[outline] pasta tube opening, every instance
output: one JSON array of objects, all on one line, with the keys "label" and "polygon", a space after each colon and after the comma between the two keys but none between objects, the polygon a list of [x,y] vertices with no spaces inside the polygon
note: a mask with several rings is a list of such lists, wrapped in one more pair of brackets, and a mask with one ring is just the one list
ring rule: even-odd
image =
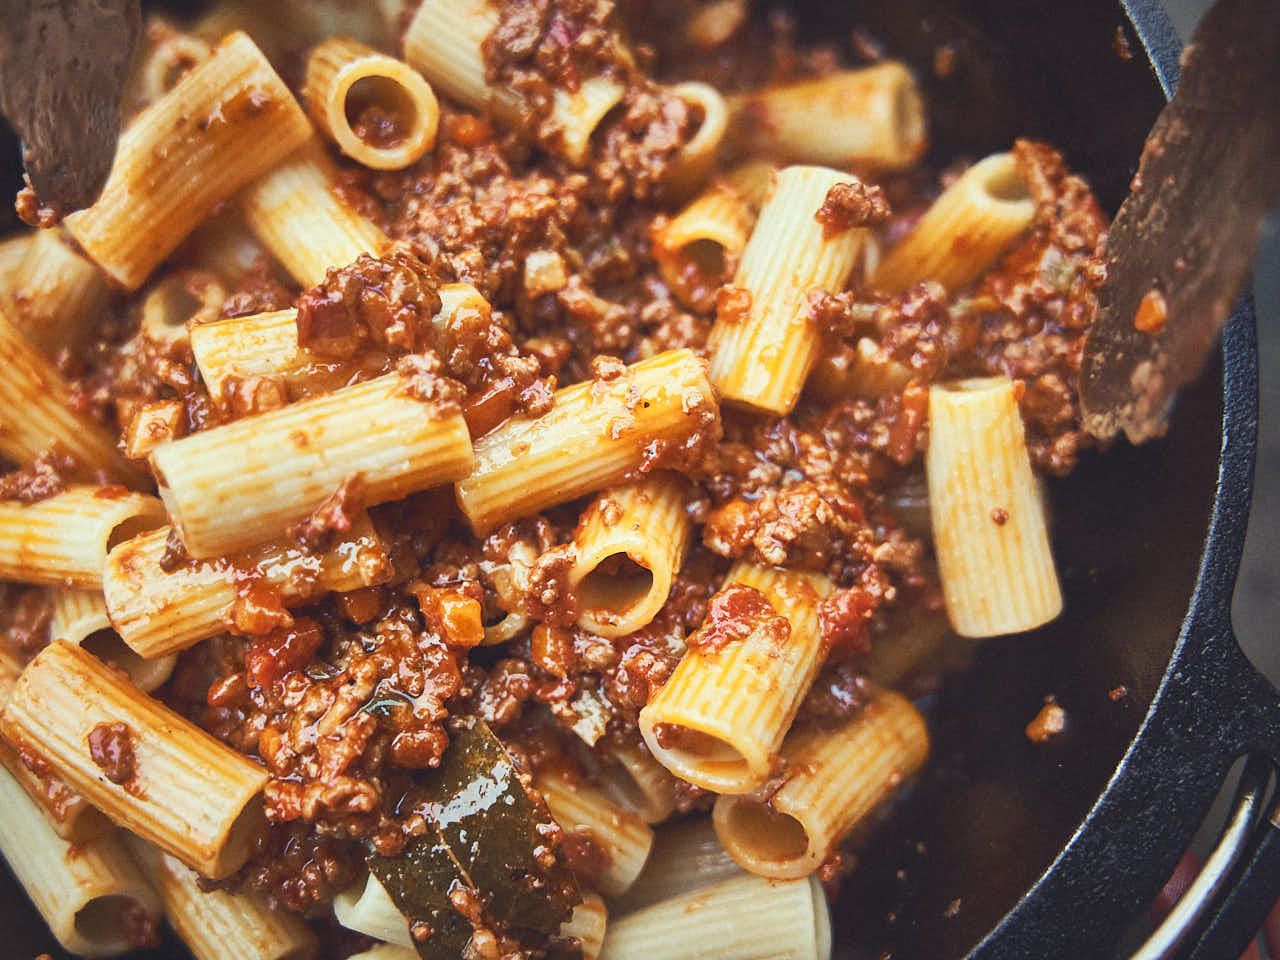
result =
[{"label": "pasta tube opening", "polygon": [[742,855],[748,851],[752,860],[780,862],[791,861],[804,856],[808,846],[808,837],[803,825],[795,818],[787,814],[774,810],[765,804],[750,802],[729,804],[725,824],[726,834],[735,837],[735,849],[740,859],[747,859]]},{"label": "pasta tube opening", "polygon": [[119,949],[129,950],[130,939],[127,931],[128,919],[144,907],[132,897],[121,894],[109,894],[92,899],[77,911],[74,918],[74,927],[77,935],[88,944],[94,945],[95,950],[105,951]]},{"label": "pasta tube opening", "polygon": [[649,623],[666,602],[690,535],[690,524],[685,512],[683,485],[676,475],[660,474],[647,479],[612,489],[601,495],[585,513],[574,539],[578,558],[569,575],[569,584],[576,593],[580,609],[579,626],[600,636],[615,637],[631,633]]},{"label": "pasta tube opening", "polygon": [[698,82],[685,82],[671,86],[671,91],[689,106],[697,130],[680,149],[668,177],[670,186],[678,195],[688,195],[705,182],[714,164],[728,126],[728,106],[722,95],[713,86]]},{"label": "pasta tube opening", "polygon": [[347,156],[372,169],[387,170],[401,169],[416,161],[435,145],[440,113],[436,95],[424,78],[406,63],[349,40],[331,39],[315,47],[309,59],[304,93],[311,116]]}]

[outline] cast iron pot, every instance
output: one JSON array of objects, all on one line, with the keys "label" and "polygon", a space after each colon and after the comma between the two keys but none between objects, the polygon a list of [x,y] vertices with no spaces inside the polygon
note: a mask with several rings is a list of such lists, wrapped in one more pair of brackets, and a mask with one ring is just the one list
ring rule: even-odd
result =
[{"label": "cast iron pot", "polygon": [[[1140,955],[1151,958],[1173,949],[1198,960],[1236,957],[1280,891],[1280,818],[1269,812],[1273,765],[1280,761],[1280,696],[1245,659],[1233,637],[1228,614],[1249,508],[1257,417],[1255,320],[1247,293],[1224,333],[1221,356],[1180,400],[1169,437],[1137,450],[1120,444],[1104,455],[1087,455],[1075,475],[1052,488],[1056,546],[1068,604],[1061,620],[1034,634],[988,641],[976,649],[971,668],[949,678],[929,704],[936,748],[931,770],[863,851],[862,863],[833,910],[839,958],[1090,959],[1114,956],[1118,939],[1166,879],[1198,828],[1234,761],[1250,756],[1229,825],[1202,881]],[[1159,0],[954,0],[900,0],[861,4],[823,0],[800,5],[802,31],[842,38],[855,23],[866,25],[927,78],[938,157],[1005,149],[1014,135],[1041,136],[1062,147],[1113,211],[1123,198],[1146,132],[1176,80],[1179,45]],[[0,872],[0,956],[25,959],[56,946],[10,876]],[[1068,734],[1048,744],[1031,745],[1022,731],[1050,693],[1068,710]],[[944,80],[934,76],[934,53],[944,44],[954,53],[954,68]],[[170,941],[151,958],[182,958],[182,949]]]}]

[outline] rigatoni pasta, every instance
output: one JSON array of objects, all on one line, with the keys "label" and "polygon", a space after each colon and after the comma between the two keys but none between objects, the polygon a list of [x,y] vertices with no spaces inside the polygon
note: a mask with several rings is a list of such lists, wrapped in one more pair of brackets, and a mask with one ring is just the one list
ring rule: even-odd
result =
[{"label": "rigatoni pasta", "polygon": [[133,472],[116,449],[113,441],[99,425],[73,408],[70,389],[56,369],[21,333],[4,311],[0,308],[0,365],[6,373],[0,380],[0,453],[21,466],[30,466],[43,454],[55,450],[71,456],[86,477],[98,473],[114,479],[131,479]]},{"label": "rigatoni pasta", "polygon": [[869,233],[865,227],[849,227],[832,233],[815,217],[831,189],[849,178],[836,170],[817,167],[787,167],[776,174],[774,188],[760,212],[732,282],[733,303],[719,309],[710,340],[712,381],[724,399],[764,412],[784,414],[792,409],[816,358],[821,338],[816,324],[807,313],[806,295],[813,290],[835,291],[842,289],[862,254]]},{"label": "rigatoni pasta", "polygon": [[691,956],[714,956],[719,960],[827,960],[831,950],[831,931],[827,905],[820,885],[815,879],[775,882],[748,874],[675,895],[610,923],[600,960],[682,960]]},{"label": "rigatoni pasta", "polygon": [[804,877],[816,871],[838,843],[855,826],[923,766],[929,750],[929,738],[923,717],[909,701],[894,693],[882,690],[855,716],[839,728],[798,731],[782,746],[784,766],[779,785],[764,796],[723,796],[717,800],[713,815],[716,833],[728,853],[742,868],[765,878],[783,880]]},{"label": "rigatoni pasta", "polygon": [[318,943],[314,934],[301,918],[285,911],[272,909],[251,894],[235,894],[220,890],[201,890],[196,873],[178,860],[135,838],[129,847],[159,895],[169,923],[197,960],[308,960],[316,955]]},{"label": "rigatoni pasta", "polygon": [[430,85],[409,65],[352,40],[332,38],[315,46],[308,57],[303,96],[313,121],[347,156],[372,169],[400,169],[416,161],[434,145],[439,119],[439,106]]},{"label": "rigatoni pasta", "polygon": [[240,206],[245,222],[274,258],[303,287],[320,283],[329,269],[348,265],[363,253],[381,257],[391,245],[383,231],[346,202],[336,190],[334,165],[314,139],[253,182],[240,195]]},{"label": "rigatoni pasta", "polygon": [[12,745],[41,761],[118,824],[167,851],[208,877],[221,878],[235,871],[247,857],[263,816],[260,795],[268,775],[264,770],[137,689],[83,649],[55,640],[29,664],[14,689],[0,719],[0,732]]},{"label": "rigatoni pasta", "polygon": [[686,489],[678,476],[658,474],[630,484],[608,489],[585,512],[575,533],[576,561],[569,575],[569,584],[576,594],[580,611],[578,625],[599,636],[612,637],[626,635],[648,624],[665,603],[693,530],[685,511]]},{"label": "rigatoni pasta", "polygon": [[718,411],[704,362],[687,349],[665,352],[620,371],[616,377],[573,385],[558,392],[553,410],[535,420],[510,420],[475,443],[475,469],[456,485],[459,504],[476,531],[485,531],[498,524],[612,485],[645,464],[647,448],[658,443],[678,448],[718,429]]},{"label": "rigatoni pasta", "polygon": [[616,896],[626,892],[643,868],[653,842],[653,831],[637,816],[614,803],[600,790],[579,777],[571,776],[556,770],[544,770],[535,775],[534,784],[543,796],[550,811],[562,828],[572,833],[580,834],[604,851],[607,864],[597,878],[593,878],[600,892],[610,896]]},{"label": "rigatoni pasta", "polygon": [[735,142],[747,151],[799,163],[813,163],[869,171],[899,170],[918,162],[928,143],[923,97],[910,70],[900,62],[890,60],[871,66],[765,88],[730,98]]},{"label": "rigatoni pasta", "polygon": [[289,525],[303,520],[346,484],[358,483],[360,502],[371,506],[465,476],[473,463],[470,437],[461,413],[441,409],[428,398],[418,399],[413,375],[392,374],[177,440],[154,450],[150,462],[160,482],[160,491],[190,556],[202,560],[246,548],[281,535]]},{"label": "rigatoni pasta", "polygon": [[[708,620],[689,640],[689,648],[672,675],[640,713],[639,728],[652,755],[678,777],[717,793],[747,793],[764,783],[771,773],[773,759],[826,654],[819,625],[819,603],[833,588],[824,575],[738,563],[727,576],[725,589],[709,604]],[[730,637],[722,633],[721,618],[747,626]]]},{"label": "rigatoni pasta", "polygon": [[106,277],[95,264],[73,249],[61,230],[47,229],[33,232],[25,249],[25,255],[11,277],[8,300],[11,318],[30,342],[47,355],[52,356],[59,346],[80,344],[108,302],[109,290]]},{"label": "rigatoni pasta", "polygon": [[926,459],[933,537],[948,615],[954,629],[963,636],[992,636],[1031,630],[1055,618],[1062,610],[1062,594],[1049,542],[1045,505],[1031,466],[1013,383],[1005,378],[984,378],[934,385],[930,391],[930,439]]},{"label": "rigatoni pasta", "polygon": [[67,217],[67,227],[86,253],[119,284],[131,290],[138,288],[152,271],[219,203],[295,149],[311,135],[310,126],[293,96],[247,34],[235,33],[222,40],[211,57],[181,80],[171,91],[142,113],[122,134],[109,181],[92,207]]},{"label": "rigatoni pasta", "polygon": [[71,588],[101,588],[102,572],[109,550],[118,543],[164,523],[164,507],[155,497],[131,492],[119,486],[75,485],[56,495],[29,505],[0,500],[0,579]]},{"label": "rigatoni pasta", "polygon": [[[518,120],[522,102],[516,92],[487,83],[481,44],[498,24],[499,12],[483,0],[424,0],[406,30],[404,37],[405,58],[443,92],[468,107],[489,111],[509,124]],[[608,113],[623,99],[624,87],[611,77],[602,75],[583,77],[573,90],[554,88],[552,116],[559,133],[557,150],[573,164],[586,161],[592,133]]]},{"label": "rigatoni pasta", "polygon": [[380,584],[392,576],[391,560],[366,514],[355,517],[349,530],[317,554],[283,538],[272,540],[236,555],[170,565],[164,561],[174,532],[167,526],[120,544],[108,556],[104,572],[105,603],[113,626],[130,649],[141,658],[161,658],[235,626],[237,606],[246,588],[253,584],[276,592],[284,608],[297,606],[330,591],[349,591]]},{"label": "rigatoni pasta", "polygon": [[[191,329],[191,348],[202,376],[213,397],[223,399],[225,385],[234,378],[241,380],[257,377],[278,377],[295,398],[339,388],[349,380],[352,372],[348,365],[315,355],[298,344],[297,309],[288,309],[225,319],[199,325]],[[447,327],[461,311],[478,311],[488,316],[489,305],[472,284],[444,284],[439,290],[442,306],[432,321],[437,330]]]},{"label": "rigatoni pasta", "polygon": [[745,872],[724,849],[709,817],[695,816],[659,826],[656,830],[654,842],[648,861],[633,885],[623,896],[613,901],[617,916],[624,916],[652,905],[731,878],[741,877]]},{"label": "rigatoni pasta", "polygon": [[897,292],[923,280],[931,280],[953,291],[962,289],[986,272],[1009,246],[1032,225],[1036,209],[1011,153],[991,155],[966,170],[943,192],[906,237],[893,247],[872,275],[868,285],[884,292]]},{"label": "rigatoni pasta", "polygon": [[52,608],[49,635],[51,640],[62,640],[85,649],[104,662],[124,670],[135,685],[144,692],[151,692],[165,683],[173,672],[176,662],[175,656],[157,656],[151,659],[144,658],[127,646],[113,628],[105,599],[101,590],[50,588],[50,601]]},{"label": "rigatoni pasta", "polygon": [[154,928],[162,913],[158,896],[134,864],[121,839],[110,835],[76,845],[58,836],[17,783],[4,769],[0,769],[0,852],[63,948],[85,958],[118,956],[135,948],[138,933]]}]

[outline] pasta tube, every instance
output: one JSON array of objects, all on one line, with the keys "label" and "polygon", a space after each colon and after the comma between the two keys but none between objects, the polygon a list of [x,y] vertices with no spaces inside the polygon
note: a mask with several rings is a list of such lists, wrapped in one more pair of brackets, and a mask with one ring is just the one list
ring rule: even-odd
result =
[{"label": "pasta tube", "polygon": [[972,638],[1029,631],[1054,619],[1062,610],[1062,595],[1049,541],[1046,512],[1025,444],[1024,428],[1011,380],[990,377],[935,385],[930,389],[930,434],[926,463],[933,537],[948,616],[957,633]]},{"label": "pasta tube", "polygon": [[685,509],[685,486],[677,475],[657,474],[603,492],[584,513],[575,535],[576,560],[567,580],[577,598],[581,613],[577,625],[596,635],[612,638],[634,632],[649,623],[666,602],[673,580],[680,566],[693,529]]},{"label": "pasta tube", "polygon": [[769,797],[725,796],[718,799],[713,812],[713,824],[722,844],[737,863],[750,872],[770,879],[795,879],[814,873],[844,836],[925,764],[930,742],[924,719],[912,704],[894,692],[882,691],[855,717],[837,730],[812,729],[793,734],[781,750],[786,766],[781,785]]},{"label": "pasta tube", "polygon": [[607,929],[608,913],[604,900],[596,894],[587,893],[580,904],[576,906],[570,919],[563,924],[560,930],[560,937],[576,939],[580,944],[583,960],[597,960],[602,948]]},{"label": "pasta tube", "polygon": [[721,94],[713,86],[698,82],[683,82],[670,87],[670,91],[688,104],[698,124],[696,132],[679,150],[667,175],[667,185],[676,196],[688,196],[705,183],[714,165],[728,126],[728,106]]},{"label": "pasta tube", "polygon": [[[222,398],[224,386],[230,378],[279,377],[295,398],[328,391],[344,385],[350,379],[350,366],[313,355],[298,344],[297,311],[292,309],[226,319],[193,327],[189,341],[202,377],[214,398]],[[445,284],[439,290],[442,305],[432,322],[437,329],[444,327],[462,310],[480,311],[487,317],[491,308],[483,296],[471,284]]]},{"label": "pasta tube", "polygon": [[474,470],[456,486],[459,505],[476,531],[485,531],[502,522],[530,514],[615,484],[631,473],[643,470],[647,450],[657,446],[696,446],[700,437],[719,433],[718,410],[704,362],[687,349],[667,351],[633,365],[614,378],[580,383],[557,391],[554,408],[538,419],[511,419],[476,442]]},{"label": "pasta tube", "polygon": [[[435,143],[440,110],[433,90],[417,71],[402,62],[354,41],[333,37],[314,47],[308,59],[303,94],[311,118],[342,152],[364,166],[380,170],[399,170],[419,160]],[[369,110],[371,122],[352,124],[352,118],[363,118]]]},{"label": "pasta tube", "polygon": [[135,685],[144,692],[151,692],[166,683],[176,664],[176,656],[161,656],[155,659],[145,659],[129,648],[112,628],[105,599],[101,590],[51,589],[52,615],[49,639],[59,639],[88,650],[105,663],[112,664],[124,670]]},{"label": "pasta tube", "polygon": [[653,236],[654,256],[664,280],[682,305],[700,311],[709,311],[714,305],[716,291],[731,278],[746,247],[756,215],[755,209],[735,190],[724,182],[716,182],[678,214],[655,229]]},{"label": "pasta tube", "polygon": [[14,688],[0,721],[0,732],[22,755],[35,757],[118,824],[160,847],[208,877],[223,878],[242,866],[264,817],[260,795],[268,777],[264,769],[143,693],[89,653],[61,641],[53,641],[28,666]]},{"label": "pasta tube", "polygon": [[102,570],[109,550],[116,544],[165,522],[164,506],[154,497],[130,492],[121,487],[77,485],[46,499],[26,505],[15,501],[0,501],[0,579],[65,587],[98,588],[102,583]]},{"label": "pasta tube", "polygon": [[96,265],[73,249],[60,230],[48,229],[34,232],[26,249],[26,255],[13,276],[9,301],[12,319],[29,341],[45,354],[51,356],[62,346],[78,344],[106,305],[109,291],[106,278]]},{"label": "pasta tube", "polygon": [[169,923],[197,960],[308,960],[318,952],[315,935],[300,917],[284,909],[271,909],[252,894],[235,894],[220,890],[200,890],[197,875],[179,861],[135,837],[130,845],[136,860],[159,894]]},{"label": "pasta tube", "polygon": [[[405,59],[447,96],[469,108],[489,111],[502,122],[512,125],[520,119],[522,99],[511,90],[491,86],[486,82],[482,43],[499,23],[499,11],[484,0],[423,0],[404,35]],[[608,112],[620,102],[625,91],[620,83],[607,76],[584,77],[573,92],[557,87],[553,92],[552,120],[561,133],[556,149],[573,165],[586,162],[592,134]]]},{"label": "pasta tube", "polygon": [[11,235],[0,239],[0,290],[6,295],[12,291],[20,267],[38,232],[32,231]]},{"label": "pasta tube", "polygon": [[162,528],[121,544],[109,554],[104,571],[105,602],[113,624],[123,641],[139,658],[163,658],[233,626],[238,596],[245,580],[277,590],[285,608],[297,606],[331,591],[344,592],[381,583],[393,576],[390,558],[366,514],[362,514],[340,538],[321,554],[314,554],[287,540],[271,541],[231,557],[187,562],[168,570],[163,562],[172,528]]},{"label": "pasta tube", "polygon": [[94,422],[72,408],[70,389],[56,369],[37,349],[26,340],[4,311],[0,310],[0,368],[5,372],[0,378],[0,453],[22,466],[29,466],[43,453],[54,447],[74,458],[81,470],[88,476],[97,473],[118,479],[130,479],[135,475],[115,447],[114,438]]},{"label": "pasta tube", "polygon": [[614,803],[601,791],[578,777],[571,777],[555,770],[545,770],[535,776],[534,785],[542,794],[553,817],[565,831],[583,835],[603,851],[608,863],[597,878],[582,878],[589,885],[593,879],[602,893],[609,896],[618,896],[628,889],[642,870],[653,842],[653,830],[638,817]]},{"label": "pasta tube", "polygon": [[[676,776],[717,793],[747,793],[764,783],[770,774],[774,757],[825,656],[818,614],[819,602],[833,590],[830,580],[817,573],[760,567],[740,562],[728,573],[725,589],[712,600],[706,621],[689,640],[689,648],[667,682],[640,712],[639,729],[654,757]],[[751,628],[745,637],[725,641],[720,618]]]},{"label": "pasta tube", "polygon": [[885,61],[877,65],[774,86],[730,98],[730,129],[736,132],[737,145],[749,153],[800,163],[812,163],[876,172],[900,170],[917,163],[927,146],[924,100],[912,73],[901,62]]},{"label": "pasta tube", "polygon": [[696,816],[675,823],[665,824],[657,828],[653,848],[644,869],[627,893],[614,903],[617,914],[623,916],[665,900],[732,878],[744,876],[744,870],[730,857],[717,836],[709,816]]},{"label": "pasta tube", "polygon": [[873,274],[869,286],[889,293],[905,290],[923,279],[938,282],[952,292],[965,288],[986,272],[1009,246],[1031,226],[1036,209],[1027,187],[1019,175],[1013,154],[1005,153],[991,155],[968,169],[944,191],[905,238],[892,248]]},{"label": "pasta tube", "polygon": [[473,465],[469,430],[460,412],[438,413],[433,403],[415,398],[413,377],[394,373],[262,414],[258,414],[165,444],[152,453],[150,462],[160,483],[160,492],[189,555],[198,559],[215,557],[261,543],[307,517],[345,484],[358,477],[364,505],[371,506],[464,477]]},{"label": "pasta tube", "polygon": [[76,845],[58,836],[20,786],[6,771],[0,768],[0,853],[63,948],[81,957],[113,957],[137,948],[130,931],[159,922],[162,912],[159,898],[134,864],[121,840],[114,834]]},{"label": "pasta tube", "polygon": [[216,206],[300,145],[312,132],[303,112],[254,42],[244,33],[233,33],[222,41],[211,56],[141,114],[122,134],[108,181],[95,205],[66,218],[66,226],[91,258],[124,288],[137,289],[146,278]]},{"label": "pasta tube", "polygon": [[[106,817],[67,787],[64,783],[49,775],[42,776],[28,766],[4,743],[0,741],[0,763],[38,807],[59,837],[73,844],[85,844],[112,831],[114,827]],[[0,711],[6,702],[23,669],[22,663],[4,647],[0,647]]]},{"label": "pasta tube", "polygon": [[732,878],[695,890],[683,892],[610,923],[599,960],[686,960],[690,957],[714,957],[718,960],[828,960],[832,948],[828,907],[817,879],[775,882],[749,875]]},{"label": "pasta tube", "polygon": [[770,413],[784,414],[792,410],[820,347],[820,331],[807,313],[806,294],[812,290],[841,291],[863,251],[870,231],[855,227],[832,234],[815,217],[832,187],[849,179],[839,171],[816,167],[787,167],[776,175],[774,191],[764,204],[731,284],[748,300],[740,311],[720,311],[709,341],[712,381],[724,399]]},{"label": "pasta tube", "polygon": [[675,779],[648,751],[642,743],[610,745],[607,751],[607,762],[601,766],[599,773],[605,792],[619,805],[632,811],[647,823],[654,824],[666,819],[675,809]]},{"label": "pasta tube", "polygon": [[323,281],[327,270],[348,265],[364,253],[379,258],[390,248],[391,242],[378,226],[363,216],[335,191],[335,169],[319,142],[312,139],[282,163],[276,165],[241,192],[241,209],[246,223],[269,252],[304,289]]}]

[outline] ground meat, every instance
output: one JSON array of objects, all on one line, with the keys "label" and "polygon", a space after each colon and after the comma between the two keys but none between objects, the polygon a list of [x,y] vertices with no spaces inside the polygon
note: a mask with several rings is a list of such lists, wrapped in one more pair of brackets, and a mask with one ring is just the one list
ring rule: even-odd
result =
[{"label": "ground meat", "polygon": [[824,599],[818,608],[823,645],[830,655],[843,656],[852,653],[867,653],[870,648],[868,629],[875,613],[882,604],[895,598],[895,590],[887,575],[873,564],[864,570],[859,582]]},{"label": "ground meat", "polygon": [[367,345],[388,352],[420,353],[435,342],[431,322],[441,305],[437,281],[421,263],[408,255],[396,253],[382,261],[363,254],[348,266],[329,269],[323,282],[304,292],[298,300],[298,345],[317,356],[342,360],[351,359]]},{"label": "ground meat", "polygon": [[757,589],[738,583],[731,583],[713,596],[708,605],[706,618],[700,628],[687,638],[687,647],[706,656],[714,656],[726,647],[752,637],[780,650],[789,641],[791,630],[790,623],[774,609],[767,598]]},{"label": "ground meat", "polygon": [[843,564],[852,555],[869,556],[872,538],[861,504],[832,481],[804,481],[775,490],[768,490],[756,498],[735,497],[712,511],[703,530],[703,542],[711,550],[727,558],[742,559],[768,566],[785,566],[824,571],[834,563]]},{"label": "ground meat", "polygon": [[135,758],[131,729],[125,723],[99,723],[90,731],[87,740],[91,758],[111,782],[120,785],[126,784],[132,780],[135,772]]},{"label": "ground meat", "polygon": [[364,482],[361,475],[357,474],[343,480],[336,490],[304,520],[290,527],[288,534],[306,548],[314,552],[326,550],[335,533],[344,534],[350,530],[354,521],[364,508],[365,498]]},{"label": "ground meat", "polygon": [[574,830],[565,830],[560,837],[560,850],[564,857],[566,863],[580,882],[593,887],[611,864],[612,860],[608,851],[587,827]]},{"label": "ground meat", "polygon": [[1065,731],[1067,724],[1067,715],[1065,710],[1058,704],[1051,699],[1046,701],[1034,719],[1026,725],[1025,732],[1027,739],[1034,743],[1043,744],[1059,736]]},{"label": "ground meat", "polygon": [[294,294],[276,279],[266,259],[260,259],[253,268],[241,276],[222,304],[221,317],[228,318],[247,316],[286,309],[294,303]]},{"label": "ground meat", "polygon": [[52,618],[52,599],[48,591],[38,587],[7,583],[0,583],[0,643],[24,661],[33,656],[49,642],[49,631]]},{"label": "ground meat", "polygon": [[394,109],[388,110],[382,104],[370,103],[361,108],[350,126],[357,139],[378,150],[389,150],[403,143],[408,136],[410,119]]},{"label": "ground meat", "polygon": [[874,688],[853,661],[845,659],[830,663],[824,667],[802,702],[795,723],[805,726],[811,725],[827,729],[834,729],[842,726],[858,714],[874,695]]},{"label": "ground meat", "polygon": [[815,219],[822,225],[824,238],[829,239],[843,232],[856,227],[880,226],[891,217],[891,209],[882,189],[852,176],[849,182],[836,183],[829,189],[822,204],[815,214]]},{"label": "ground meat", "polygon": [[78,466],[74,458],[55,449],[43,453],[37,457],[30,467],[0,475],[0,501],[14,501],[26,504],[38,502],[65,491],[68,478],[76,474]]},{"label": "ground meat", "polygon": [[[456,659],[441,638],[428,629],[411,605],[397,605],[369,627],[354,628],[326,606],[314,610],[317,617],[295,616],[293,625],[249,640],[227,637],[206,643],[183,657],[171,689],[176,703],[214,735],[263,762],[270,775],[265,794],[268,822],[273,825],[299,824],[292,836],[318,835],[351,840],[367,839],[386,851],[403,845],[405,824],[395,811],[410,771],[435,766],[449,741],[442,722],[449,712],[444,704],[460,691],[463,678]],[[314,903],[315,883],[291,879],[267,863],[254,859],[243,873],[258,887],[275,885],[275,896],[292,906]],[[342,848],[329,847],[329,856],[343,860]],[[341,884],[321,885],[326,897]]]}]

